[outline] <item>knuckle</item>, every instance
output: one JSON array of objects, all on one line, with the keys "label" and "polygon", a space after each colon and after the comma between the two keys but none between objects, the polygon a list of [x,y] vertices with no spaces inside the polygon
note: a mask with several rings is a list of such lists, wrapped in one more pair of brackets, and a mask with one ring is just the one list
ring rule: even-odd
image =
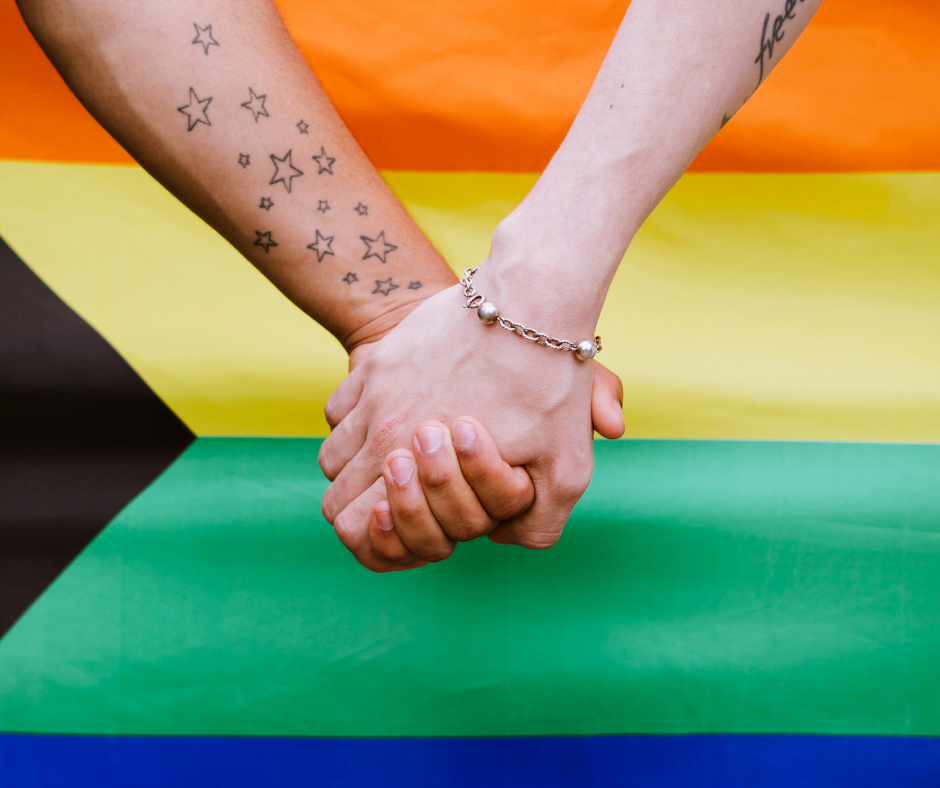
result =
[{"label": "knuckle", "polygon": [[554,491],[557,498],[572,505],[577,502],[589,486],[591,475],[589,470],[586,474],[583,470],[566,475],[555,482]]},{"label": "knuckle", "polygon": [[331,488],[325,492],[321,501],[321,511],[325,519],[335,528],[339,529],[340,513],[337,509],[337,504],[335,498],[335,494],[331,493]]},{"label": "knuckle", "polygon": [[[373,552],[380,558],[392,564],[399,565],[403,565],[413,562],[413,558],[410,552],[404,546],[400,544],[373,544]],[[407,560],[411,557],[411,561]]]},{"label": "knuckle", "polygon": [[328,440],[321,445],[318,455],[318,463],[321,470],[324,475],[328,480],[333,481],[338,473],[333,460],[331,446]]},{"label": "knuckle", "polygon": [[521,499],[514,496],[501,497],[494,501],[489,502],[487,510],[492,517],[498,521],[508,520],[522,513],[524,509],[524,503]]},{"label": "knuckle", "polygon": [[492,523],[485,520],[463,520],[450,525],[447,529],[448,535],[457,542],[468,542],[476,539],[488,532]]},{"label": "knuckle", "polygon": [[428,490],[433,490],[437,491],[445,489],[452,485],[457,475],[454,471],[446,468],[431,467],[426,469],[420,474],[422,486]]},{"label": "knuckle", "polygon": [[395,501],[393,513],[396,521],[401,520],[409,523],[419,521],[426,510],[422,501],[410,496],[404,496],[403,500]]},{"label": "knuckle", "polygon": [[455,548],[455,544],[447,542],[425,546],[418,554],[420,558],[431,563],[436,563],[444,560],[451,556]]},{"label": "knuckle", "polygon": [[332,396],[325,404],[324,409],[324,414],[327,421],[331,428],[335,428],[340,422],[339,409]]}]

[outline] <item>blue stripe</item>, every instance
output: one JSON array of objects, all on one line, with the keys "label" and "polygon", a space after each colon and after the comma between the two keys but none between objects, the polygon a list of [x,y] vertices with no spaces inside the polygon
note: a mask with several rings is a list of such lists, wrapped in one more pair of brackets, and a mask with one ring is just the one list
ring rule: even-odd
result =
[{"label": "blue stripe", "polygon": [[459,739],[303,739],[184,737],[91,737],[0,734],[0,785],[4,788],[167,788],[332,786],[398,788],[494,788],[619,786],[669,788],[829,788],[871,786],[898,788],[940,786],[940,739],[883,737],[740,735],[634,736]]}]

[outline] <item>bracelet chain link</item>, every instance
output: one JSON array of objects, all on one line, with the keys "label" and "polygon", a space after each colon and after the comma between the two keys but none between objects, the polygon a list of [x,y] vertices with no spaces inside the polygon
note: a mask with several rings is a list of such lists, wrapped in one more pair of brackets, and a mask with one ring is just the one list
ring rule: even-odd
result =
[{"label": "bracelet chain link", "polygon": [[[601,336],[595,336],[593,342],[586,340],[579,342],[556,338],[501,316],[495,306],[476,291],[472,279],[479,269],[478,267],[466,268],[460,282],[464,289],[464,295],[467,300],[464,308],[476,309],[481,318],[488,323],[496,322],[501,328],[514,333],[523,338],[549,348],[566,352],[574,352],[579,359],[588,360],[602,350]],[[479,309],[485,305],[491,308],[489,312]]]}]

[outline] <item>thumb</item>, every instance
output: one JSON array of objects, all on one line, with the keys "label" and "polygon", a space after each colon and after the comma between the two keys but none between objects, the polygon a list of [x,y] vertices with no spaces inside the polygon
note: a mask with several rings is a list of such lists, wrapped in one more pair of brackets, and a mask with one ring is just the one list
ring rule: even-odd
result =
[{"label": "thumb", "polygon": [[624,419],[622,407],[623,395],[623,386],[620,377],[596,361],[594,361],[594,373],[591,403],[592,418],[594,429],[602,436],[609,439],[616,439],[622,437],[625,431]]}]

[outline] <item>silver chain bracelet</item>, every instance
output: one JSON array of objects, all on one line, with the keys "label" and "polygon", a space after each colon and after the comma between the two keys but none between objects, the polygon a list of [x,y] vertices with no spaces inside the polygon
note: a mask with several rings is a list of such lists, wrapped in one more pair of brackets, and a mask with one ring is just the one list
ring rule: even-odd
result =
[{"label": "silver chain bracelet", "polygon": [[525,339],[550,348],[567,352],[573,352],[579,360],[591,360],[602,348],[600,336],[595,336],[593,341],[588,339],[577,342],[555,338],[500,316],[497,306],[476,292],[472,279],[479,269],[479,265],[474,268],[466,268],[460,283],[464,288],[464,294],[467,300],[464,308],[476,309],[478,317],[485,323],[489,325],[496,323],[502,328],[518,335]]}]

